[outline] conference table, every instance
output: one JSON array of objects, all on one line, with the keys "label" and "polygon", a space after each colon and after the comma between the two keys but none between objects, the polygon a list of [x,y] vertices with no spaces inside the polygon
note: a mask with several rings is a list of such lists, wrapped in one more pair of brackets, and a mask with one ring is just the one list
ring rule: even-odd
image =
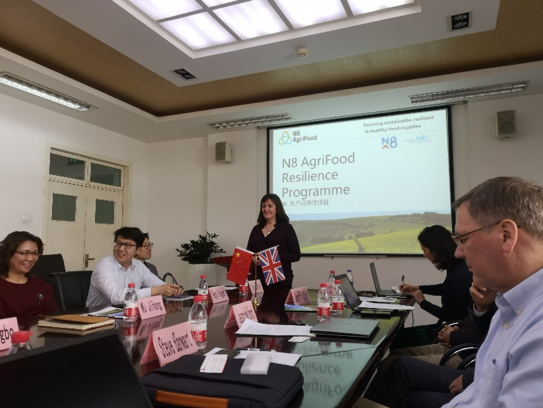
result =
[{"label": "conference table", "polygon": [[[290,403],[289,407],[327,408],[332,407],[350,407],[359,397],[371,379],[377,365],[390,345],[396,333],[402,326],[409,312],[401,311],[394,312],[386,316],[355,313],[347,309],[332,318],[378,319],[378,330],[368,342],[347,340],[340,338],[325,338],[315,337],[301,343],[288,342],[289,337],[246,337],[236,336],[237,326],[224,328],[231,306],[247,299],[240,299],[238,290],[227,290],[229,298],[228,302],[207,305],[208,317],[208,346],[197,354],[204,354],[215,347],[231,350],[237,348],[253,348],[298,354],[302,356],[297,364],[304,377],[303,391]],[[178,302],[166,302],[166,315],[138,322],[136,328],[125,327],[121,319],[117,319],[116,324],[137,373],[141,376],[158,367],[158,360],[141,366],[141,358],[152,331],[188,321],[188,313],[192,304],[192,299]],[[256,314],[260,323],[277,324],[314,325],[318,323],[317,313],[284,312],[284,301],[289,291],[285,291],[284,296],[275,293],[273,297],[263,296]],[[31,347],[38,347],[59,344],[77,336],[55,333],[45,332],[37,327],[32,327]],[[92,312],[101,308],[96,307],[63,313],[75,313]],[[316,290],[308,290],[313,304],[315,304]]]}]

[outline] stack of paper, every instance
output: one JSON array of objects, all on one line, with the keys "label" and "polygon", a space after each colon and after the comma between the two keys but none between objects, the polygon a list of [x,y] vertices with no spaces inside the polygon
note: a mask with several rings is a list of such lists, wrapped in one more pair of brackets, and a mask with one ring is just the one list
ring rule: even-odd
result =
[{"label": "stack of paper", "polygon": [[47,318],[38,322],[38,327],[43,330],[49,332],[63,333],[81,336],[99,331],[110,329],[115,327],[115,319],[111,319],[102,317],[98,317],[74,315],[63,315],[61,316],[55,316]]}]

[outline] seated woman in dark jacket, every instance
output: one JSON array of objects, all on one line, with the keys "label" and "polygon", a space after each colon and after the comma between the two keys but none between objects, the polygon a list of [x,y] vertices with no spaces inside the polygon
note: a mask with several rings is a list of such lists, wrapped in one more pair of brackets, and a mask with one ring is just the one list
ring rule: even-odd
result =
[{"label": "seated woman in dark jacket", "polygon": [[[437,333],[437,329],[442,322],[457,321],[463,319],[466,315],[468,310],[467,306],[471,301],[469,290],[472,283],[472,274],[468,269],[465,261],[455,258],[456,244],[452,238],[451,233],[440,224],[424,228],[418,236],[419,242],[424,255],[439,270],[447,272],[443,283],[434,285],[417,285],[405,284],[400,287],[403,293],[411,293],[422,309],[435,316],[439,320],[436,324],[424,326],[417,326],[413,328],[403,330],[393,344],[393,348],[421,345],[433,342]],[[441,296],[442,306],[437,306],[426,299],[424,294]]]},{"label": "seated woman in dark jacket", "polygon": [[46,315],[58,311],[51,286],[41,279],[31,275],[30,271],[43,251],[43,244],[40,238],[24,231],[17,231],[9,234],[0,244],[0,319],[17,316],[19,327],[28,327],[42,314]]}]

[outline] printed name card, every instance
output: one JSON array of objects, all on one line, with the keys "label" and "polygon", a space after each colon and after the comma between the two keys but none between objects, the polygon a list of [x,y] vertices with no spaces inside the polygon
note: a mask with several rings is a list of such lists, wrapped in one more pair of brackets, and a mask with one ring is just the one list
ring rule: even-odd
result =
[{"label": "printed name card", "polygon": [[212,303],[218,303],[225,302],[229,300],[224,286],[216,286],[218,287],[213,287],[209,288],[209,292],[208,292],[211,298]]},{"label": "printed name card", "polygon": [[158,316],[166,314],[166,311],[162,297],[163,296],[158,295],[141,299],[138,299],[138,307],[141,319],[144,320]]},{"label": "printed name card", "polygon": [[16,317],[10,317],[12,318],[0,319],[0,350],[5,350],[10,348],[12,343],[11,338],[13,333],[19,331],[18,323]]},{"label": "printed name card", "polygon": [[311,303],[309,296],[308,291],[306,287],[302,287],[298,288],[294,288],[289,291],[289,294],[285,302],[287,304],[303,305],[307,305]]},{"label": "printed name card", "polygon": [[155,331],[161,329],[166,317],[165,315],[161,315],[154,318],[151,318],[145,321],[142,321],[139,326],[137,332],[137,339],[143,339],[148,337]]},{"label": "printed name card", "polygon": [[160,366],[161,367],[168,363],[173,361],[184,355],[193,353],[197,351],[197,347],[192,335],[189,321],[180,324],[159,330],[153,332],[145,349],[142,357],[141,364],[145,364],[158,358]]},{"label": "printed name card", "polygon": [[[257,279],[256,284],[256,294],[264,292],[261,281]],[[254,295],[255,293],[255,282],[256,281],[252,280],[248,282],[252,294]]]},{"label": "printed name card", "polygon": [[240,327],[247,318],[256,322],[258,321],[254,310],[251,301],[247,301],[242,303],[235,305],[231,307],[229,316],[223,328],[229,327],[235,324]]}]

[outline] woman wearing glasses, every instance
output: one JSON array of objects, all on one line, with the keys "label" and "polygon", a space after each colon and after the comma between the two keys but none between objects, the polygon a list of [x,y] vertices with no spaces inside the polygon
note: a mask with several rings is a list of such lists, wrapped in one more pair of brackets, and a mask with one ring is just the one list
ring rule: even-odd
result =
[{"label": "woman wearing glasses", "polygon": [[152,258],[152,248],[154,244],[150,242],[149,235],[148,233],[144,233],[145,240],[142,246],[137,250],[135,258],[143,263],[154,275],[159,276],[157,269],[155,265],[146,261]]},{"label": "woman wearing glasses", "polygon": [[41,314],[50,314],[58,310],[51,287],[44,281],[37,277],[31,275],[30,271],[43,251],[43,244],[40,238],[24,231],[17,231],[9,234],[0,244],[0,319],[11,317],[17,317],[20,326],[27,326]]},{"label": "woman wearing glasses", "polygon": [[[472,282],[472,275],[464,260],[458,259],[454,256],[457,245],[450,232],[441,225],[433,225],[422,230],[418,238],[424,256],[440,271],[446,271],[445,279],[442,284],[428,285],[413,285],[406,283],[399,287],[403,293],[411,293],[422,309],[438,318],[438,323],[432,325],[415,327],[407,330],[403,330],[403,342],[402,347],[414,345],[427,344],[434,341],[437,334],[437,329],[442,322],[458,321],[464,318],[468,311],[468,306],[472,299],[469,292]],[[435,305],[426,299],[423,294],[441,296],[442,306]],[[400,340],[393,342],[393,347],[399,347]],[[404,338],[410,332],[412,338]]]}]

